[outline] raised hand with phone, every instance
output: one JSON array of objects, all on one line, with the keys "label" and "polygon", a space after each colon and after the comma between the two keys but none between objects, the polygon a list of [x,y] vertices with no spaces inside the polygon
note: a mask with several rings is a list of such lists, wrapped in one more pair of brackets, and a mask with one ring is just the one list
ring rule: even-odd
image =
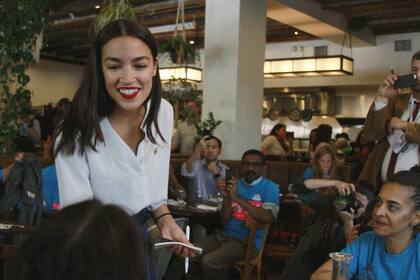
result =
[{"label": "raised hand with phone", "polygon": [[218,160],[222,147],[222,142],[217,137],[208,135],[200,139],[193,152],[181,168],[181,175],[187,177],[188,181],[188,201],[192,203],[206,203],[211,202],[217,203],[217,199],[219,191],[217,184],[220,177],[225,177],[226,166]]},{"label": "raised hand with phone", "polygon": [[412,56],[409,74],[405,75],[397,75],[391,68],[391,74],[386,77],[379,86],[377,95],[372,105],[369,110],[365,120],[364,137],[370,141],[377,141],[376,147],[372,155],[369,157],[359,178],[368,180],[376,186],[378,176],[384,181],[393,174],[401,170],[408,170],[413,166],[418,164],[418,145],[420,142],[420,116],[418,113],[420,106],[420,85],[418,77],[420,74],[420,51],[418,51]]}]

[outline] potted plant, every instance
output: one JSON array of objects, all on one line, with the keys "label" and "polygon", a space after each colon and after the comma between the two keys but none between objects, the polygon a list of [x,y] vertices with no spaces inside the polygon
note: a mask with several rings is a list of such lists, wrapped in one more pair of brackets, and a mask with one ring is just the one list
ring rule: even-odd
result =
[{"label": "potted plant", "polygon": [[214,134],[214,130],[223,122],[219,120],[215,120],[213,112],[209,112],[206,118],[206,119],[195,124],[196,129],[198,138],[202,138],[203,136],[211,134],[212,135]]}]

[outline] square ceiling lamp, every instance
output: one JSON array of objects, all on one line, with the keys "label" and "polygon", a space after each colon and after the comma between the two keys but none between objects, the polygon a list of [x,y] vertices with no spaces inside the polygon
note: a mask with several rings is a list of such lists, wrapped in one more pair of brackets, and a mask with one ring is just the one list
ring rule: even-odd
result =
[{"label": "square ceiling lamp", "polygon": [[201,82],[202,80],[202,70],[199,68],[186,65],[186,66],[164,67],[160,68],[159,71],[160,77],[162,81],[177,80],[185,80],[191,82]]},{"label": "square ceiling lamp", "polygon": [[353,75],[353,59],[343,55],[338,55],[336,56],[310,57],[289,58],[281,59],[274,59],[266,60],[264,64],[264,77],[269,78],[303,77],[324,76],[336,76]]}]

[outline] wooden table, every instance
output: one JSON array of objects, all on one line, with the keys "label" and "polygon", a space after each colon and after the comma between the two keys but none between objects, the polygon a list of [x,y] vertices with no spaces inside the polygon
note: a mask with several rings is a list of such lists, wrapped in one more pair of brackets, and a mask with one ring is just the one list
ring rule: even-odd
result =
[{"label": "wooden table", "polygon": [[220,211],[214,211],[199,209],[193,206],[189,205],[182,206],[168,205],[169,209],[175,218],[180,217],[185,217],[189,219],[191,224],[195,223],[202,224],[206,229],[208,234],[213,232],[214,230],[222,227],[221,222],[219,216]]}]

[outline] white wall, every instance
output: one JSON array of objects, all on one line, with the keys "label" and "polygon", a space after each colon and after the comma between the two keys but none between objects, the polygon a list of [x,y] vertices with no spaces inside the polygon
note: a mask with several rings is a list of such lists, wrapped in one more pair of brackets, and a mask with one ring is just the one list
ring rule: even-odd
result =
[{"label": "white wall", "polygon": [[[282,87],[304,87],[311,86],[376,85],[380,83],[389,73],[390,65],[394,68],[396,73],[408,73],[411,56],[418,50],[420,50],[420,33],[408,33],[404,34],[377,36],[377,45],[373,47],[367,47],[353,48],[354,68],[354,76],[326,77],[281,78],[273,79],[265,79],[265,88]],[[340,55],[341,45],[330,42],[326,40],[312,40],[310,41],[301,41],[286,43],[275,43],[266,45],[266,59],[309,56],[313,56],[313,47],[316,46],[328,45],[328,55]],[[412,51],[408,52],[394,52],[394,40],[412,39]],[[292,52],[293,46],[304,46],[303,54],[300,52]],[[349,48],[344,48],[344,55],[350,56]]]},{"label": "white wall", "polygon": [[84,66],[62,63],[46,60],[40,60],[40,62],[29,69],[27,74],[30,76],[31,80],[27,88],[33,92],[32,101],[32,105],[35,106],[45,105],[51,102],[55,104],[60,98],[66,97],[72,99],[79,85],[84,68]]}]

